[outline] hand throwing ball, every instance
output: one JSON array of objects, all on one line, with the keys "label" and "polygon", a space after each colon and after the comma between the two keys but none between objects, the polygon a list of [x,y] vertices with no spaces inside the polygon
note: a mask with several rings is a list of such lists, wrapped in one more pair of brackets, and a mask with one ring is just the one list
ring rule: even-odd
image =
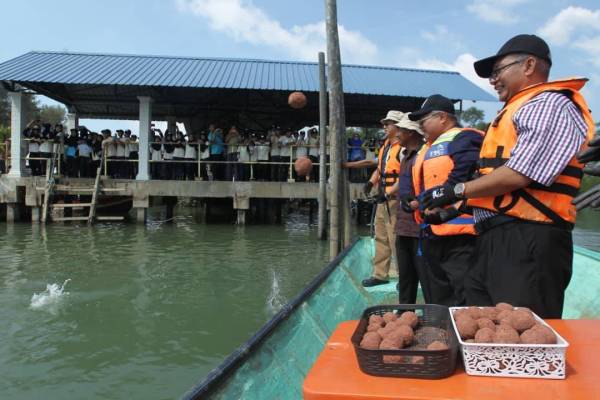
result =
[{"label": "hand throwing ball", "polygon": [[292,108],[296,109],[300,109],[306,106],[307,102],[307,99],[305,95],[301,92],[296,91],[291,93],[288,98],[288,103]]},{"label": "hand throwing ball", "polygon": [[294,166],[297,175],[301,176],[305,176],[309,175],[311,171],[313,166],[312,162],[309,158],[305,157],[300,157],[295,161]]}]

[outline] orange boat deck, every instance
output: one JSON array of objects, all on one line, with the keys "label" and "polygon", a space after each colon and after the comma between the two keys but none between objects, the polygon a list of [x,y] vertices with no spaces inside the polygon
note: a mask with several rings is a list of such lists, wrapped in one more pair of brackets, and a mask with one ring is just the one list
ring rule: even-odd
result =
[{"label": "orange boat deck", "polygon": [[512,400],[523,399],[532,400],[575,399],[600,400],[600,320],[549,320],[548,323],[570,343],[567,352],[567,377],[563,380],[520,378],[484,377],[467,375],[459,361],[455,374],[448,378],[436,380],[401,378],[378,377],[365,374],[359,368],[354,349],[350,340],[358,321],[348,321],[340,323],[332,334],[320,355],[305,379],[303,386],[304,400],[339,400],[343,399],[362,400],[443,400],[457,399],[466,400]]}]

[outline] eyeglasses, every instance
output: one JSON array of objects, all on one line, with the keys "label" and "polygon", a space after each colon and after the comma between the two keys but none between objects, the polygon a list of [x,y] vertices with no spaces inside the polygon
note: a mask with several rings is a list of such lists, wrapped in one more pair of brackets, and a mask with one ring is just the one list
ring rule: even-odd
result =
[{"label": "eyeglasses", "polygon": [[497,68],[493,70],[492,71],[489,77],[490,80],[496,80],[504,70],[514,65],[519,64],[526,60],[526,58],[521,58],[523,59],[520,59]]},{"label": "eyeglasses", "polygon": [[426,117],[421,119],[418,121],[420,126],[423,126],[425,122],[426,121],[430,119],[440,115],[440,113],[438,112],[433,112],[426,116]]}]

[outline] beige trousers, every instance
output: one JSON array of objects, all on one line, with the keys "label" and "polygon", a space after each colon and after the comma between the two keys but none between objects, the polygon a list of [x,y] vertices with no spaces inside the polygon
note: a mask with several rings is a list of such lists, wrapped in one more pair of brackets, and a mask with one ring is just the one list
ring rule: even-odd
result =
[{"label": "beige trousers", "polygon": [[[374,221],[375,229],[375,254],[373,260],[373,277],[383,280],[388,280],[390,273],[390,267],[392,259],[396,260],[395,235],[394,231],[396,222],[397,200],[391,200],[386,203],[378,204]],[[395,275],[397,275],[397,268],[394,264],[395,270]]]}]

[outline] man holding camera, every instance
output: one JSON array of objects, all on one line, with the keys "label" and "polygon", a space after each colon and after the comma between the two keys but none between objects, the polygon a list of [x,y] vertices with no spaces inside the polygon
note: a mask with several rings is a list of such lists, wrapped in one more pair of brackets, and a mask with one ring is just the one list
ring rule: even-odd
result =
[{"label": "man holding camera", "polygon": [[402,148],[399,139],[400,128],[396,124],[403,119],[404,113],[392,110],[381,120],[385,133],[385,143],[380,149],[376,169],[363,188],[365,195],[369,197],[373,188],[377,186],[378,190],[376,198],[377,204],[374,222],[375,228],[375,255],[373,259],[373,271],[372,276],[361,281],[364,288],[388,283],[389,272],[392,258],[396,259],[395,240],[395,228],[397,208],[397,200],[394,194],[395,185],[399,177],[400,172],[401,152]]}]

